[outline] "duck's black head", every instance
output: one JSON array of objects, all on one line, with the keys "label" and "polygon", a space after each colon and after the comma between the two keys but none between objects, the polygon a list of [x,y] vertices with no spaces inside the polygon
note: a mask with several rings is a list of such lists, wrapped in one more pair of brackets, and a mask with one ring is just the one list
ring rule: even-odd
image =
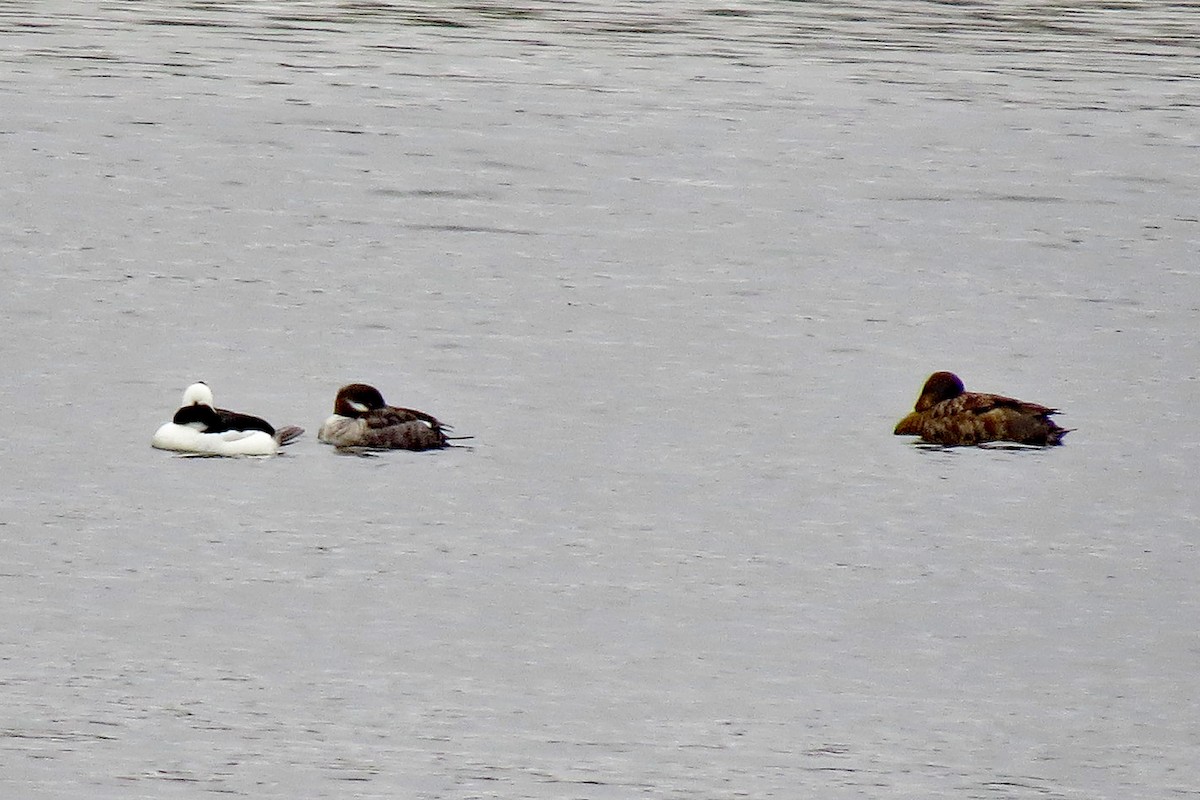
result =
[{"label": "duck's black head", "polygon": [[178,409],[174,416],[173,421],[176,425],[191,426],[203,432],[212,429],[217,429],[221,427],[219,416],[212,406],[205,404],[194,404],[184,406]]}]

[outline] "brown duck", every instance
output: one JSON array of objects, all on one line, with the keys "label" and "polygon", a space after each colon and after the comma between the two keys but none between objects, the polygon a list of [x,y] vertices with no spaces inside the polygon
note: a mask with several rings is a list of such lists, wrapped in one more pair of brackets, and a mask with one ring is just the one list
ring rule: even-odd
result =
[{"label": "brown duck", "polygon": [[943,371],[932,374],[925,383],[913,411],[899,421],[893,433],[897,435],[916,435],[928,442],[944,445],[974,445],[995,441],[1007,441],[1037,446],[1058,445],[1068,431],[1049,419],[1056,409],[1003,396],[965,391],[962,381],[953,373]]},{"label": "brown duck", "polygon": [[451,440],[471,437],[450,437],[446,432],[451,428],[429,414],[417,410],[387,405],[378,389],[362,383],[354,383],[340,387],[335,400],[334,412],[322,425],[318,434],[318,441],[342,448],[428,450],[451,447]]}]

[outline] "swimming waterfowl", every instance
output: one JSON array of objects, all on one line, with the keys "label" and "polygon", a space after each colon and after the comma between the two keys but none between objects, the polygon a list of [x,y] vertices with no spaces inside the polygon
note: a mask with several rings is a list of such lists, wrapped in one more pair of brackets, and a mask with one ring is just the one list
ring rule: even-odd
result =
[{"label": "swimming waterfowl", "polygon": [[446,433],[449,427],[430,415],[420,411],[387,405],[378,389],[364,383],[351,383],[340,388],[336,396],[333,414],[322,424],[318,434],[318,441],[343,448],[402,449],[418,451],[450,447],[450,439],[470,437],[449,437]]},{"label": "swimming waterfowl", "polygon": [[244,455],[270,455],[276,453],[279,447],[291,443],[303,433],[303,429],[296,426],[288,426],[277,430],[262,418],[215,407],[211,390],[203,381],[189,386],[184,392],[181,406],[170,421],[161,426],[152,437],[152,446],[161,449],[194,454],[231,456]]},{"label": "swimming waterfowl", "polygon": [[926,381],[913,410],[895,426],[894,435],[916,435],[928,442],[945,445],[972,445],[996,441],[1009,441],[1022,444],[1043,446],[1058,445],[1069,430],[1062,428],[1049,418],[1057,409],[994,394],[966,392],[962,382],[954,373],[942,371],[933,373]]}]

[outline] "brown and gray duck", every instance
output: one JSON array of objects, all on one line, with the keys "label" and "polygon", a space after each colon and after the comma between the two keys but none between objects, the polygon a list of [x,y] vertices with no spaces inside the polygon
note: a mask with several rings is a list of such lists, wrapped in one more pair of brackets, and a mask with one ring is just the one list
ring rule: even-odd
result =
[{"label": "brown and gray duck", "polygon": [[364,383],[351,383],[340,388],[335,399],[334,413],[322,425],[318,434],[319,441],[341,448],[402,449],[418,451],[450,447],[453,439],[471,437],[453,437],[446,435],[450,427],[431,415],[417,410],[387,405],[378,389]]}]

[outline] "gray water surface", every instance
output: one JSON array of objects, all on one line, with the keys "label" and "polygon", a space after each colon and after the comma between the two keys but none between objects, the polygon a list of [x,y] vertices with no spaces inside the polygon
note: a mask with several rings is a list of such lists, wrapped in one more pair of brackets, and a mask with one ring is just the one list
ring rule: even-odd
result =
[{"label": "gray water surface", "polygon": [[[1200,313],[1200,19],[1188,3],[665,2],[573,3],[57,2],[0,5],[1,398],[9,422],[0,456],[0,795],[25,798],[244,797],[263,798],[1162,798],[1200,795],[1198,381]],[[932,370],[954,369],[969,385],[1060,407],[1073,434],[1055,450],[923,449],[890,434]],[[393,403],[429,410],[474,437],[472,450],[343,458],[314,441],[340,383],[370,381]],[[193,380],[208,380],[219,404],[310,430],[285,456],[267,460],[181,459],[149,449],[149,437]]]}]

